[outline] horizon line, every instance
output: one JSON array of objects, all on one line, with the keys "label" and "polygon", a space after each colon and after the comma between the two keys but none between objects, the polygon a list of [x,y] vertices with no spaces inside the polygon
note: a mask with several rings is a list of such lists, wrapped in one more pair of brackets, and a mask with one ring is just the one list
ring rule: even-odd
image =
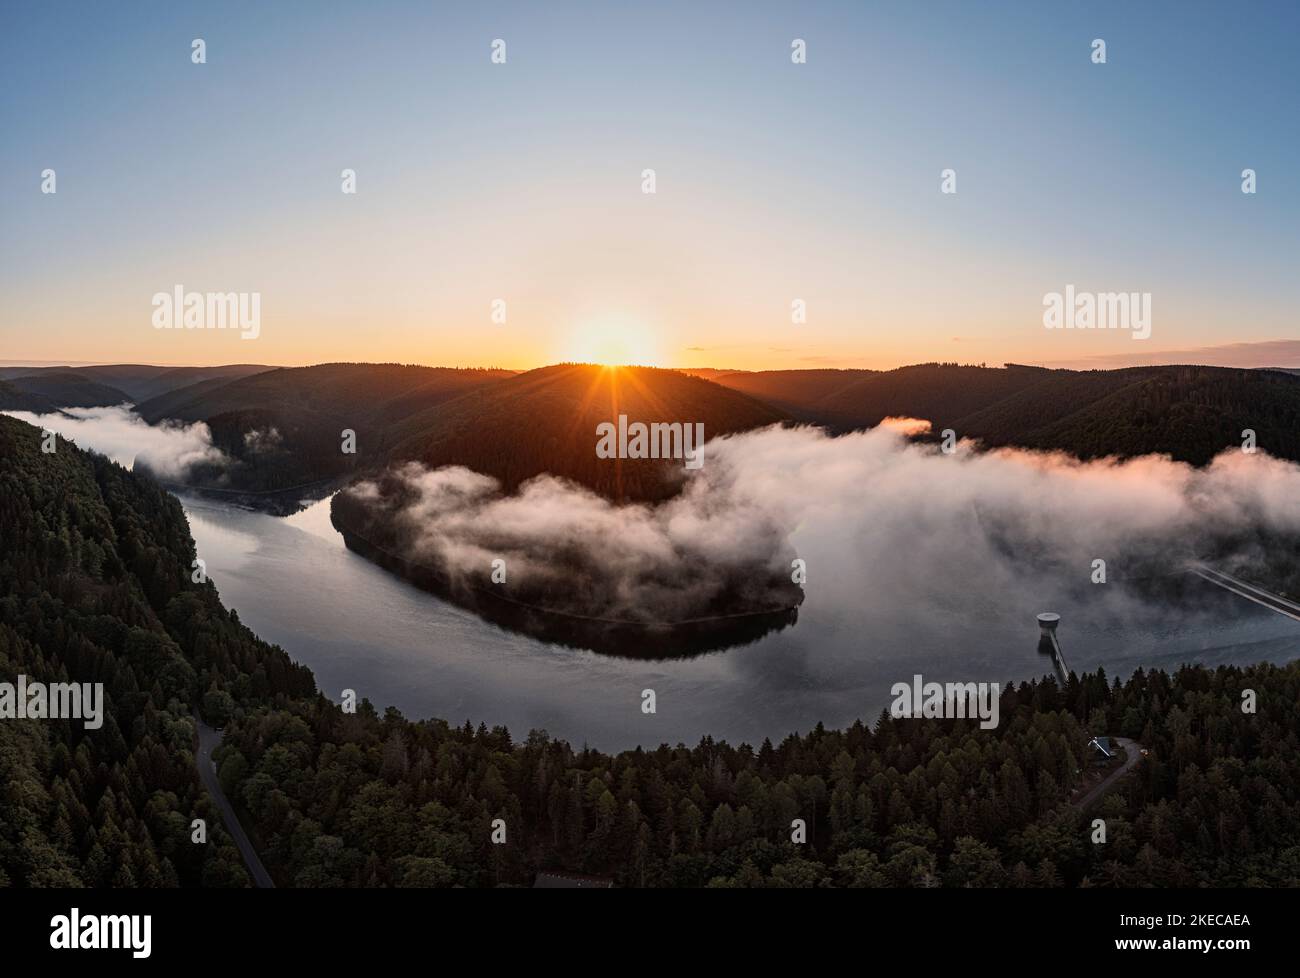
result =
[{"label": "horizon line", "polygon": [[[66,367],[71,369],[120,366],[165,369],[223,369],[239,367],[265,367],[268,371],[280,369],[303,369],[334,364],[381,365],[443,369],[500,371],[519,374],[566,364],[629,368],[638,367],[687,373],[708,371],[721,374],[811,371],[833,371],[883,373],[912,367],[938,364],[995,369],[1022,367],[1080,372],[1117,370],[1164,366],[1196,366],[1229,369],[1300,370],[1300,353],[1252,363],[1226,363],[1197,358],[1179,358],[1177,351],[1166,354],[1150,354],[1141,362],[1109,362],[1107,357],[1093,357],[1059,361],[1006,360],[1001,363],[950,359],[929,359],[901,362],[889,367],[817,366],[790,365],[750,369],[702,365],[698,366],[625,363],[609,364],[599,362],[560,360],[523,368],[514,368],[490,365],[458,365],[442,363],[388,360],[325,360],[296,363],[268,363],[241,361],[224,363],[202,362],[167,363],[124,360],[83,361],[0,358],[0,369],[30,368],[36,370]],[[1290,365],[1282,361],[1295,360]]]}]

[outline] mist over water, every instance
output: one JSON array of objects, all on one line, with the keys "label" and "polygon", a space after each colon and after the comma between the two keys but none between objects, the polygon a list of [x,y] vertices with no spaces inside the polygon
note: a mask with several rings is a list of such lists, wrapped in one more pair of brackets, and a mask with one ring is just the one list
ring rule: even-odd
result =
[{"label": "mist over water", "polygon": [[[810,587],[797,624],[753,644],[688,659],[649,661],[617,658],[543,643],[497,628],[410,585],[345,548],[329,522],[327,500],[285,520],[195,498],[184,498],[193,534],[223,599],[263,638],[280,644],[313,669],[323,690],[334,699],[351,687],[380,707],[394,704],[408,716],[505,725],[519,737],[532,728],[604,749],[696,741],[705,734],[754,744],[823,722],[831,726],[874,720],[890,701],[890,685],[918,673],[942,681],[1012,681],[1045,675],[1052,665],[1037,653],[1036,613],[1050,607],[1062,612],[1061,639],[1072,670],[1101,667],[1123,677],[1139,666],[1288,660],[1300,653],[1300,624],[1191,578],[1186,602],[1167,607],[1150,606],[1121,582],[1085,591],[1082,602],[1050,580],[1027,580],[992,603],[931,601],[932,593],[893,607],[841,599],[853,589]],[[640,693],[648,687],[657,691],[657,714],[640,713]]]},{"label": "mist over water", "polygon": [[688,617],[711,594],[725,590],[735,577],[790,576],[792,556],[806,561],[806,600],[862,609],[874,620],[887,621],[902,609],[968,620],[1035,590],[1059,594],[1096,588],[1115,616],[1151,613],[1125,604],[1133,595],[1093,583],[1094,561],[1105,560],[1107,578],[1172,576],[1204,556],[1264,569],[1268,540],[1279,552],[1300,542],[1300,467],[1259,453],[1227,451],[1201,470],[1160,456],[1082,462],[1062,454],[1009,450],[986,452],[965,441],[951,454],[908,437],[928,429],[926,421],[892,418],[873,430],[832,438],[819,429],[774,427],[710,441],[703,470],[689,474],[682,494],[655,506],[613,504],[583,488],[544,475],[503,496],[494,480],[459,467],[429,471],[411,463],[385,478],[403,491],[381,494],[373,482],[346,491],[404,529],[405,557],[436,562],[451,573],[484,578],[493,558],[501,557],[517,577],[542,577],[554,589],[567,589],[575,611],[623,617],[642,610],[650,620]]},{"label": "mist over water", "polygon": [[[199,498],[182,498],[198,548],[224,601],[254,630],[312,668],[328,696],[350,687],[382,708],[394,704],[409,716],[506,725],[519,737],[532,728],[605,749],[694,741],[705,735],[755,743],[816,725],[871,721],[891,702],[890,686],[921,672],[927,680],[1008,682],[1044,675],[1052,666],[1037,653],[1037,612],[1061,612],[1060,638],[1071,669],[1124,676],[1139,666],[1290,660],[1300,654],[1300,624],[1186,575],[1184,563],[1211,548],[1254,562],[1261,528],[1280,536],[1300,529],[1300,468],[1259,454],[1228,453],[1201,471],[1160,458],[1090,463],[1027,452],[980,452],[965,444],[952,456],[903,437],[916,423],[899,423],[836,440],[810,429],[772,429],[711,441],[698,482],[676,505],[673,534],[698,525],[709,546],[724,552],[744,521],[708,524],[720,514],[743,511],[782,529],[793,552],[808,563],[808,584],[797,624],[746,646],[686,659],[630,660],[546,644],[500,629],[401,580],[346,549],[330,523],[327,499],[286,520]],[[121,418],[101,428],[81,418],[79,445],[125,452],[143,443],[121,440]],[[1156,572],[1178,583],[1175,595],[1154,599],[1148,580]],[[1091,560],[1108,559],[1109,583],[1091,584]],[[474,541],[475,513],[467,509],[457,531]],[[656,691],[657,714],[641,713],[641,691]],[[549,485],[548,501],[561,506],[564,491],[583,492]]]},{"label": "mist over water", "polygon": [[403,557],[434,567],[451,578],[491,587],[488,571],[499,560],[508,574],[497,589],[510,597],[574,615],[635,622],[682,622],[716,615],[789,609],[804,597],[791,580],[793,553],[786,528],[775,521],[776,513],[750,504],[706,476],[689,481],[682,495],[658,505],[617,504],[583,487],[547,475],[531,479],[512,494],[503,494],[497,480],[457,466],[431,471],[413,462],[393,470],[380,480],[364,482],[343,491],[348,512],[380,517],[380,526],[392,532]]},{"label": "mist over water", "polygon": [[[348,686],[411,715],[504,724],[520,735],[533,727],[607,749],[694,741],[705,735],[755,743],[816,725],[871,721],[889,704],[891,685],[918,672],[936,681],[1017,681],[1050,673],[1052,664],[1037,653],[1037,613],[1049,609],[1063,614],[1060,636],[1070,668],[1126,676],[1139,666],[1288,660],[1300,653],[1300,625],[1186,574],[1186,561],[1264,525],[1278,533],[1296,531],[1300,468],[1260,455],[1226,455],[1201,471],[1160,458],[1091,463],[1027,452],[980,453],[967,444],[951,456],[903,437],[916,423],[900,423],[834,440],[815,430],[771,429],[714,441],[697,485],[647,524],[647,513],[627,513],[634,527],[699,525],[702,538],[724,551],[743,524],[709,522],[736,511],[788,528],[789,544],[807,562],[809,578],[797,625],[751,644],[686,660],[643,662],[553,646],[503,631],[400,581],[341,546],[321,502],[285,522],[188,500],[195,535],[223,594],[255,629],[305,657],[331,695]],[[481,512],[459,495],[453,527],[460,543],[501,532],[496,493],[486,493]],[[659,552],[663,540],[634,533],[621,537],[607,525],[591,540]],[[547,480],[548,505],[589,495]],[[1109,583],[1091,584],[1093,558],[1108,559]],[[1151,575],[1174,582],[1171,597],[1152,598]],[[528,510],[514,505],[512,531],[527,537]],[[658,713],[640,713],[640,693],[655,689]]]}]

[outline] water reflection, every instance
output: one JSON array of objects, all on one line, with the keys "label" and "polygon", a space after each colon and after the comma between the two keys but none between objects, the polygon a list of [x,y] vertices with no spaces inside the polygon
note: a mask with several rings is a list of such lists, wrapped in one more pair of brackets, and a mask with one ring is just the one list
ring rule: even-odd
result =
[{"label": "water reflection", "polygon": [[[853,593],[876,585],[871,577],[810,589],[797,623],[740,649],[689,659],[616,658],[536,640],[501,628],[412,586],[347,549],[330,523],[327,499],[285,519],[185,497],[193,534],[223,599],[254,630],[312,668],[328,696],[351,687],[381,708],[393,704],[409,716],[506,725],[519,737],[532,728],[605,749],[695,741],[705,735],[754,744],[823,722],[831,727],[872,720],[889,704],[891,684],[919,672],[943,681],[1020,681],[1048,672],[1049,662],[1035,654],[1035,617],[1046,608],[1060,610],[1070,667],[1079,673],[1104,666],[1110,676],[1125,676],[1138,666],[1174,668],[1181,663],[1285,661],[1300,655],[1300,625],[1195,579],[1155,604],[1121,583],[1072,593],[1047,580],[1028,579],[1011,588],[978,589],[978,600],[958,600],[941,590],[922,591],[906,602],[867,602]],[[656,690],[657,713],[641,713],[642,690]]]}]

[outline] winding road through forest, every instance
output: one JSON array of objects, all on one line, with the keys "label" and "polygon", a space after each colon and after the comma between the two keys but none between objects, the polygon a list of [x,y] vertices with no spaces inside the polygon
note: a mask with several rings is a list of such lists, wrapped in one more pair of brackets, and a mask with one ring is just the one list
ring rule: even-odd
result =
[{"label": "winding road through forest", "polygon": [[224,825],[233,838],[257,887],[262,888],[274,888],[275,884],[262,863],[258,854],[239,822],[236,812],[221,788],[212,755],[223,739],[224,733],[207,725],[196,714],[194,718],[199,731],[199,748],[196,754],[196,764],[203,783],[218,807]]},{"label": "winding road through forest", "polygon": [[1080,799],[1072,804],[1078,809],[1084,810],[1090,807],[1114,786],[1118,780],[1130,772],[1142,758],[1142,746],[1129,738],[1114,737],[1110,739],[1113,744],[1125,750],[1126,758],[1122,765],[1109,774]]}]

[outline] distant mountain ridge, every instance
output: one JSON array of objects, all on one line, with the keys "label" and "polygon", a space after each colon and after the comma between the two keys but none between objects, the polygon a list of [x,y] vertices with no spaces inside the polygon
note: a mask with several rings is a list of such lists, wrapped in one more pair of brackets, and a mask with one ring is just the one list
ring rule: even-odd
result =
[{"label": "distant mountain ridge", "polygon": [[42,405],[41,410],[47,411],[67,407],[85,408],[117,405],[129,401],[130,397],[120,389],[93,380],[73,372],[48,371],[37,374],[17,376],[7,381],[0,381],[0,409],[26,409],[10,403],[12,396],[6,391],[14,391],[41,399]]},{"label": "distant mountain ridge", "polygon": [[266,365],[240,364],[220,366],[176,367],[134,364],[114,364],[87,366],[0,366],[0,380],[12,380],[16,378],[37,378],[49,375],[69,374],[117,389],[125,393],[128,399],[137,403],[175,389],[209,379],[220,378],[231,380],[272,369]]},{"label": "distant mountain ridge", "polygon": [[[243,377],[207,376],[214,368],[194,368],[201,379],[140,402],[137,409],[146,421],[206,422],[218,447],[237,462],[233,469],[195,472],[194,482],[261,493],[334,482],[395,462],[417,461],[429,466],[460,465],[497,477],[508,490],[541,473],[557,474],[617,500],[659,500],[676,491],[675,466],[656,460],[597,458],[596,425],[625,413],[631,421],[704,423],[706,438],[790,421],[820,425],[836,433],[873,426],[889,416],[916,416],[987,445],[1063,451],[1084,458],[1158,453],[1201,466],[1222,450],[1239,446],[1248,428],[1269,454],[1300,461],[1300,376],[1288,371],[1187,365],[1080,371],[1009,364],[999,368],[933,363],[889,370],[678,371],[655,368],[560,364],[524,372],[385,364],[328,364],[299,368],[246,369]],[[20,378],[0,388],[0,405],[27,410],[49,409],[53,402]],[[99,368],[102,377],[117,376],[157,385],[176,381],[126,366]],[[43,385],[96,383],[53,371],[40,375]],[[356,454],[341,451],[344,430],[356,434]]]},{"label": "distant mountain ridge", "polygon": [[[393,430],[402,420],[487,383],[513,376],[505,370],[442,368],[392,364],[333,363],[299,368],[277,368],[232,380],[212,379],[168,392],[138,405],[137,412],[151,424],[166,420],[207,423],[215,445],[236,462],[235,469],[196,471],[194,482],[203,485],[215,484],[262,493],[344,477],[379,459],[393,442]],[[344,453],[344,431],[352,432],[356,453]]]},{"label": "distant mountain ridge", "polygon": [[[562,476],[615,498],[659,498],[672,494],[672,464],[658,460],[601,459],[596,456],[596,426],[625,414],[632,420],[705,424],[706,438],[787,420],[785,413],[741,393],[670,370],[634,367],[611,369],[592,365],[562,364],[518,374],[505,370],[438,368],[391,364],[325,364],[312,367],[279,369],[232,381],[205,381],[144,402],[136,408],[145,421],[205,422],[216,446],[238,462],[235,470],[196,472],[195,482],[263,492],[343,477],[391,462],[418,461],[430,466],[463,465],[501,480],[508,489],[542,472]],[[354,432],[356,454],[342,453],[342,431]]]},{"label": "distant mountain ridge", "polygon": [[929,420],[936,431],[946,428],[994,447],[1009,446],[1068,452],[1082,458],[1163,454],[1197,465],[1207,464],[1221,450],[1241,446],[1244,429],[1255,431],[1258,445],[1272,455],[1300,461],[1300,376],[1285,371],[1188,365],[1137,367],[1116,370],[1076,371],[1009,364],[1002,368],[925,363],[889,371],[779,371],[722,375],[715,382],[782,406],[800,419],[841,431],[873,426],[886,417],[905,415]]}]

